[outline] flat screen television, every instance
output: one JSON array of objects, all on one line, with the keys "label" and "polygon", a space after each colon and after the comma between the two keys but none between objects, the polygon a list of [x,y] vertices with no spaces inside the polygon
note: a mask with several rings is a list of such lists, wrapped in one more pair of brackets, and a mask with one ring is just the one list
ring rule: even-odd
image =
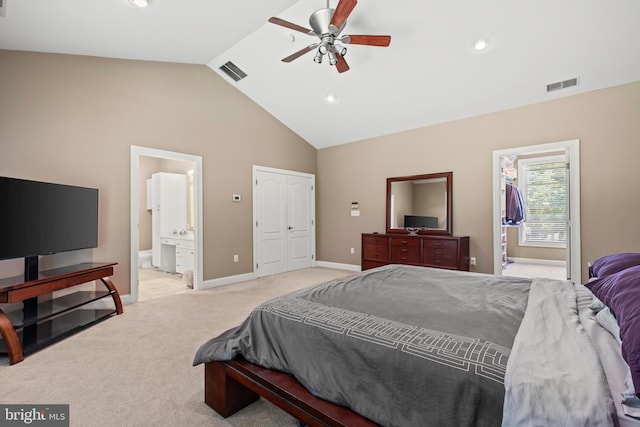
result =
[{"label": "flat screen television", "polygon": [[[98,243],[98,189],[27,180],[0,176],[0,259],[25,258],[25,279],[34,273],[37,278],[37,266],[38,256],[96,247]],[[31,274],[26,271],[31,268]]]},{"label": "flat screen television", "polygon": [[438,227],[438,217],[427,216],[409,215],[404,215],[404,227],[422,228],[437,229]]}]

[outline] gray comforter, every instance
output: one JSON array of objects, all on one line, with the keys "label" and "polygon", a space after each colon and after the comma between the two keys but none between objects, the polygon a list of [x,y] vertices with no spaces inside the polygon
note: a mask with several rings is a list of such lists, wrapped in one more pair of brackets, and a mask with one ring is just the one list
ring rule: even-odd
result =
[{"label": "gray comforter", "polygon": [[194,364],[217,360],[228,360],[240,356],[255,364],[291,373],[310,391],[321,398],[346,406],[383,426],[433,426],[456,425],[499,426],[502,418],[505,368],[513,341],[525,311],[530,285],[529,279],[499,278],[488,275],[416,267],[392,265],[364,272],[347,280],[330,282],[274,299],[257,307],[243,324],[205,343],[196,354]]},{"label": "gray comforter", "polygon": [[618,424],[613,403],[599,360],[580,321],[576,292],[571,282],[542,279],[520,279],[416,267],[393,265],[367,271],[346,280],[338,280],[276,298],[257,307],[243,324],[205,343],[196,353],[194,365],[210,361],[228,360],[241,356],[255,364],[291,373],[310,391],[321,398],[343,405],[383,426],[607,426]]}]

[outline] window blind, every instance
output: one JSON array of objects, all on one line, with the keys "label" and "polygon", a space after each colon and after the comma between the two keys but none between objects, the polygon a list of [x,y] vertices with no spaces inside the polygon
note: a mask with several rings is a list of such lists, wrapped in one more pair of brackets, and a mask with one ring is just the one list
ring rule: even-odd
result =
[{"label": "window blind", "polygon": [[545,246],[566,247],[567,235],[567,171],[564,156],[558,156],[550,158],[522,160],[521,190],[525,203],[526,220],[521,228],[520,244],[535,244]]}]

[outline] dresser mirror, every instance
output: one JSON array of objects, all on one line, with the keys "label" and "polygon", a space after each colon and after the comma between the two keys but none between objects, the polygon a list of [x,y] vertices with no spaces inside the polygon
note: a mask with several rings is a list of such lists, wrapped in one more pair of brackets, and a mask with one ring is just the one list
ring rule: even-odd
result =
[{"label": "dresser mirror", "polygon": [[386,233],[429,234],[452,235],[452,172],[443,172],[428,174],[387,178]]}]

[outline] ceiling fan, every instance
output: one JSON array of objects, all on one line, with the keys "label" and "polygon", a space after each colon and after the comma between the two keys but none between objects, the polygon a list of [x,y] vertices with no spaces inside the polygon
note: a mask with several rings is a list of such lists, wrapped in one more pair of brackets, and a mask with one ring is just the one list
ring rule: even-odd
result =
[{"label": "ceiling fan", "polygon": [[357,0],[339,0],[335,10],[330,8],[327,0],[327,7],[313,12],[309,19],[310,29],[303,27],[276,17],[269,18],[269,22],[278,25],[313,36],[317,36],[320,40],[282,59],[283,62],[290,62],[313,50],[317,49],[314,59],[315,63],[321,63],[324,56],[328,56],[330,65],[335,65],[338,72],[342,73],[350,69],[344,58],[347,48],[337,43],[388,47],[392,37],[388,35],[340,35],[346,24],[346,20],[356,5]]}]

